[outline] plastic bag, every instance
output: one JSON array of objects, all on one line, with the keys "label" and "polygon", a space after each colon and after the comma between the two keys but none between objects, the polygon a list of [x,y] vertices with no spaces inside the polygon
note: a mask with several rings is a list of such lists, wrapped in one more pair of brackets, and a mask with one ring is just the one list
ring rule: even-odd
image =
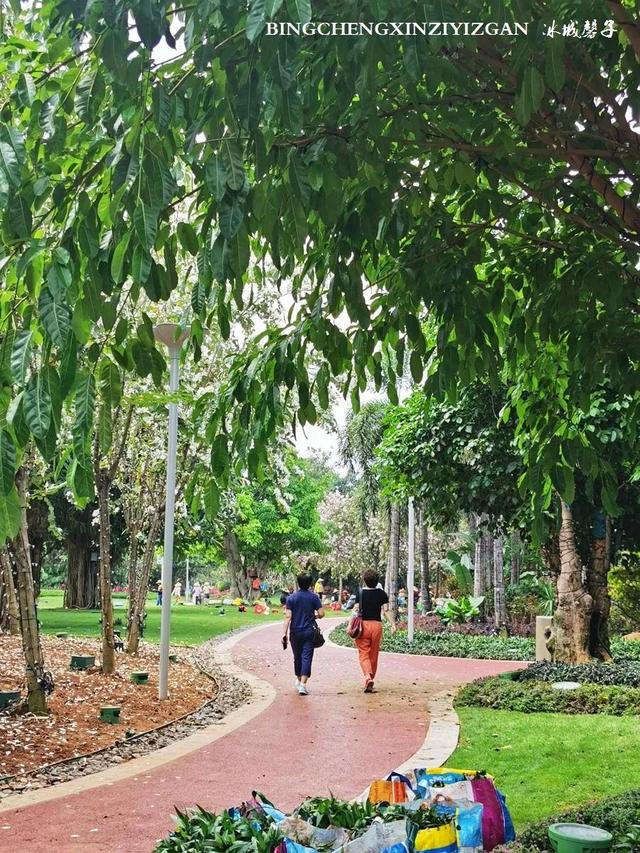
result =
[{"label": "plastic bag", "polygon": [[295,842],[313,847],[326,847],[330,845],[335,849],[347,843],[349,839],[349,832],[345,829],[333,826],[325,828],[319,828],[297,816],[288,816],[278,822],[278,828],[282,833]]},{"label": "plastic bag", "polygon": [[349,842],[339,853],[406,853],[409,847],[405,844],[407,836],[406,821],[402,820],[386,823],[376,820],[363,835]]}]

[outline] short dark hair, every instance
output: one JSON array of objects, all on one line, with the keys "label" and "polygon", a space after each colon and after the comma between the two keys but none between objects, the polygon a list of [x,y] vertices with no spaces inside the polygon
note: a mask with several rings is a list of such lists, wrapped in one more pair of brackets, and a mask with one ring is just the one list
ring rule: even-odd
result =
[{"label": "short dark hair", "polygon": [[378,585],[379,581],[379,575],[376,571],[371,569],[366,571],[363,576],[364,581],[367,587],[374,588]]},{"label": "short dark hair", "polygon": [[297,576],[297,581],[298,585],[301,590],[308,590],[311,585],[312,581],[311,576],[306,573],[302,573]]}]

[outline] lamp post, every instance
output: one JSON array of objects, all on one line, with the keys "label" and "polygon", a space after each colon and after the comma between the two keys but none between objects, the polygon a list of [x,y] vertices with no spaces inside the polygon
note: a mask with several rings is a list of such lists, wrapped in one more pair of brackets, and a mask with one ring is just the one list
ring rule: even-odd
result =
[{"label": "lamp post", "polygon": [[[159,700],[168,699],[169,640],[170,636],[170,618],[172,578],[176,471],[178,414],[177,403],[172,401],[169,405],[166,490],[163,564],[162,565],[162,583],[163,591],[161,617],[159,687]],[[177,392],[179,385],[179,357],[182,345],[189,335],[189,329],[181,331],[177,324],[163,323],[154,327],[154,335],[157,341],[167,346],[170,360],[170,374],[169,389],[171,393]]]},{"label": "lamp post", "polygon": [[407,640],[410,645],[413,641],[414,635],[414,586],[415,564],[415,521],[414,500],[410,496],[408,504],[408,554],[407,577]]}]

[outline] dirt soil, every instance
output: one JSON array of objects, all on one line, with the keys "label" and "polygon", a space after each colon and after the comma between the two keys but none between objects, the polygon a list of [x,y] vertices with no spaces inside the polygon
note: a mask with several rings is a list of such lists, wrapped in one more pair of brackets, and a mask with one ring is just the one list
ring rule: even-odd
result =
[{"label": "dirt soil", "polygon": [[[147,731],[192,711],[216,695],[217,685],[187,661],[188,651],[173,649],[178,655],[178,663],[170,663],[169,686],[170,700],[162,702],[157,699],[159,655],[157,646],[142,643],[136,656],[117,652],[115,673],[105,677],[100,670],[100,642],[88,639],[42,637],[46,667],[53,677],[55,688],[48,700],[49,714],[43,718],[24,712],[0,711],[0,777],[27,772],[41,766],[103,748],[125,739],[127,734]],[[0,639],[0,690],[20,690],[25,696],[24,665],[20,638],[3,635]],[[97,666],[87,671],[72,671],[69,666],[72,653],[95,655]],[[121,707],[121,724],[101,723],[100,706],[116,705]],[[138,685],[129,680],[132,671],[149,671],[149,684]]]}]

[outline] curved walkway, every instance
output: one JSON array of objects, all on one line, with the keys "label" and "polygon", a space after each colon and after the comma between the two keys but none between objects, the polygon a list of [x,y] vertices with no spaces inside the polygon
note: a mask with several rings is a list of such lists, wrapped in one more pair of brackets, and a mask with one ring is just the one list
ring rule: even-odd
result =
[{"label": "curved walkway", "polygon": [[376,684],[380,692],[363,694],[354,651],[328,643],[318,651],[308,698],[294,692],[291,653],[280,648],[281,624],[270,624],[232,637],[220,646],[227,664],[248,674],[256,700],[232,714],[220,727],[213,726],[187,740],[171,746],[163,757],[157,752],[96,776],[4,801],[0,807],[0,851],[75,853],[82,851],[109,851],[113,853],[151,853],[155,842],[172,830],[174,806],[182,809],[195,803],[214,811],[247,800],[253,788],[263,791],[278,807],[293,809],[306,795],[334,795],[348,800],[358,796],[373,778],[380,778],[422,750],[429,725],[429,709],[435,715],[431,735],[443,725],[444,746],[451,747],[451,724],[438,718],[450,708],[449,698],[457,686],[474,678],[520,668],[520,663],[456,659],[382,653]]}]

